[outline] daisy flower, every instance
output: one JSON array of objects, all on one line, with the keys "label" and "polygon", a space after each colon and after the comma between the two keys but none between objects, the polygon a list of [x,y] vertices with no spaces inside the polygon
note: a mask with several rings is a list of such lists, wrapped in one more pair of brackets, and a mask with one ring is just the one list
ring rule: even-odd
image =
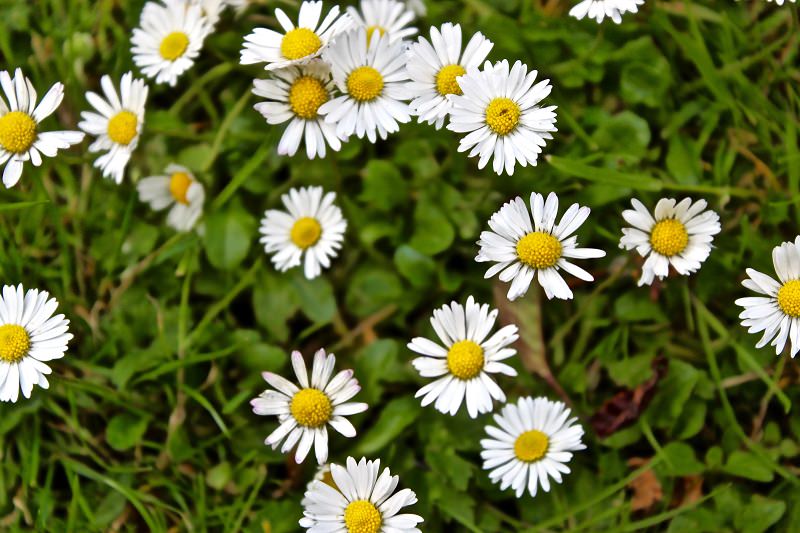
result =
[{"label": "daisy flower", "polygon": [[499,273],[499,279],[505,282],[512,281],[507,295],[510,301],[525,295],[535,275],[548,298],[571,299],[574,295],[558,271],[563,270],[585,281],[593,281],[593,276],[568,260],[605,257],[605,252],[599,249],[578,247],[577,237],[572,235],[588,217],[591,208],[574,203],[568,208],[558,224],[555,223],[558,211],[558,196],[551,192],[545,201],[541,194],[532,193],[530,199],[530,214],[524,201],[519,197],[503,205],[501,209],[493,214],[489,221],[490,231],[483,231],[478,242],[480,249],[475,259],[478,262],[497,262],[484,274],[487,279]]},{"label": "daisy flower", "polygon": [[347,224],[339,207],[333,204],[336,195],[332,191],[323,196],[323,187],[307,187],[298,189],[291,189],[280,198],[288,211],[268,210],[261,222],[260,232],[262,236],[260,240],[267,254],[273,254],[270,260],[281,273],[303,263],[306,279],[313,279],[319,275],[323,267],[328,268],[331,264],[330,259],[335,258],[342,243]]},{"label": "daisy flower", "polygon": [[380,472],[380,460],[368,461],[364,457],[357,463],[354,458],[348,456],[345,467],[335,464],[331,465],[331,473],[335,488],[321,481],[315,481],[305,495],[304,516],[298,524],[312,533],[332,532],[367,533],[421,533],[416,526],[424,520],[420,516],[413,514],[396,514],[404,507],[415,504],[417,500],[416,494],[408,488],[394,492],[399,483],[399,477],[391,475],[389,467]]},{"label": "daisy flower", "polygon": [[197,5],[201,8],[201,12],[211,26],[215,27],[219,21],[222,13],[229,4],[228,0],[188,0],[190,4]]},{"label": "daisy flower", "polygon": [[635,248],[642,257],[646,257],[638,285],[650,285],[656,277],[663,279],[669,274],[669,264],[681,275],[689,275],[698,270],[710,254],[713,238],[721,230],[718,213],[705,209],[708,203],[704,200],[693,201],[687,197],[676,203],[676,199],[662,198],[657,204],[652,216],[643,204],[635,198],[631,200],[634,210],[625,210],[622,214],[625,221],[635,227],[622,229],[623,235],[620,241],[620,248],[628,250]]},{"label": "daisy flower", "polygon": [[6,284],[0,297],[0,402],[16,402],[21,390],[24,397],[29,398],[35,384],[45,389],[49,388],[49,382],[45,376],[53,372],[46,362],[63,357],[67,349],[67,344],[74,336],[68,332],[69,320],[65,319],[64,314],[53,315],[58,305],[57,299],[49,298],[48,292],[34,289],[24,292],[22,284],[15,287]]},{"label": "daisy flower", "polygon": [[455,415],[465,399],[469,417],[474,418],[493,409],[492,398],[502,402],[506,399],[505,395],[489,375],[499,373],[514,377],[518,374],[512,367],[500,362],[516,354],[516,350],[508,346],[518,339],[518,329],[514,324],[503,327],[487,339],[495,323],[498,313],[496,309],[491,310],[487,304],[479,305],[470,295],[465,307],[455,301],[433,312],[431,324],[442,344],[417,336],[407,345],[409,349],[423,356],[413,360],[412,364],[422,377],[438,379],[426,385],[417,392],[415,397],[423,397],[421,403],[424,407],[435,401],[434,407],[442,413]]},{"label": "daisy flower", "polygon": [[268,100],[255,104],[254,108],[261,113],[269,124],[279,124],[289,122],[278,145],[278,154],[293,156],[297,151],[302,140],[305,139],[306,154],[309,159],[317,157],[324,158],[327,144],[336,152],[341,148],[341,140],[337,137],[334,125],[325,122],[324,117],[319,114],[319,108],[332,97],[333,84],[329,67],[320,61],[273,71],[273,79],[255,80],[253,93]]},{"label": "daisy flower", "polygon": [[486,62],[482,71],[474,68],[456,80],[461,90],[461,95],[451,95],[452,106],[448,128],[454,132],[468,134],[460,140],[458,152],[469,151],[469,157],[480,156],[477,168],[482,169],[493,157],[493,171],[499,175],[504,171],[509,175],[513,174],[516,162],[523,166],[536,165],[538,156],[556,128],[556,106],[541,107],[537,104],[549,94],[552,88],[547,79],[534,85],[537,74],[535,70],[528,73],[527,66],[518,61],[509,69],[508,61],[504,60],[493,65]]},{"label": "daisy flower", "polygon": [[473,34],[462,54],[462,32],[459,24],[445,23],[439,29],[432,27],[430,31],[431,42],[420,36],[417,42],[410,45],[407,54],[407,70],[411,81],[406,84],[411,99],[410,110],[419,117],[419,121],[435,125],[436,129],[440,129],[452,106],[449,95],[459,95],[463,94],[457,81],[458,77],[464,75],[468,69],[477,68],[486,58],[494,45],[480,33]]},{"label": "daisy flower", "polygon": [[[783,5],[784,4],[784,0],[774,0],[775,2],[775,3],[779,5]],[[796,0],[789,0],[790,2],[795,3],[796,3]],[[772,2],[773,0],[769,0],[767,1]]]},{"label": "daisy flower", "polygon": [[587,16],[596,20],[597,23],[601,23],[605,17],[611,18],[617,24],[622,23],[621,15],[627,12],[636,13],[640,5],[644,4],[644,0],[582,0],[569,11],[569,15],[574,17],[580,20]]},{"label": "daisy flower", "polygon": [[100,79],[105,98],[93,92],[86,92],[86,98],[97,112],[85,111],[81,113],[82,120],[78,125],[81,130],[97,138],[89,148],[90,152],[105,151],[106,153],[95,160],[94,166],[101,169],[104,177],[111,178],[118,184],[122,182],[125,168],[131,156],[132,151],[136,149],[144,122],[145,104],[149,89],[143,80],[133,78],[131,71],[122,76],[119,96],[109,76],[105,75]]},{"label": "daisy flower", "polygon": [[[316,481],[322,482],[336,489],[337,488],[331,474],[331,467],[330,463],[325,463],[318,466],[312,480],[307,483],[305,494],[308,494]],[[305,507],[311,502],[304,496],[301,501],[301,506]]]},{"label": "daisy flower", "polygon": [[366,38],[369,42],[376,30],[380,36],[387,36],[391,43],[402,40],[417,33],[417,28],[407,26],[415,19],[415,13],[406,6],[404,2],[393,0],[360,0],[360,11],[353,6],[347,7],[347,12],[352,18],[356,26],[366,29]]},{"label": "daisy flower", "polygon": [[40,166],[42,162],[42,154],[49,157],[54,157],[59,149],[65,149],[82,141],[85,133],[74,131],[62,131],[40,132],[38,129],[40,122],[53,113],[59,106],[63,98],[63,84],[55,83],[48,91],[37,106],[37,94],[30,80],[22,74],[21,69],[16,69],[13,80],[7,71],[0,71],[0,85],[5,95],[5,99],[0,97],[0,165],[5,164],[2,180],[6,188],[14,187],[21,175],[24,163],[29,160],[35,166]]},{"label": "daisy flower", "polygon": [[250,402],[256,415],[277,416],[281,425],[266,438],[265,443],[275,449],[282,440],[281,453],[285,453],[299,443],[295,455],[295,462],[302,463],[313,446],[318,464],[324,464],[328,456],[328,425],[344,436],[350,438],[356,436],[356,430],[345,417],[365,411],[368,405],[364,403],[345,403],[361,390],[352,370],[342,370],[332,378],[335,362],[334,354],[326,355],[325,350],[321,349],[315,353],[311,375],[309,377],[302,355],[297,350],[292,353],[291,359],[300,387],[272,372],[263,372],[263,378],[276,390],[267,390]]},{"label": "daisy flower", "polygon": [[185,0],[163,0],[163,3],[149,2],[144,6],[140,19],[140,27],[134,29],[131,41],[134,62],[146,77],[155,78],[156,83],[167,83],[171,86],[175,85],[178,77],[192,66],[202,47],[204,40],[212,30],[212,26],[202,12],[201,5],[187,4]]},{"label": "daisy flower", "polygon": [[201,215],[205,198],[204,187],[187,168],[174,164],[169,164],[166,169],[166,175],[151,176],[142,179],[136,184],[140,200],[149,204],[153,210],[159,211],[171,206],[167,219],[167,224],[181,233],[191,230]]},{"label": "daisy flower", "polygon": [[245,64],[266,63],[265,70],[276,70],[295,64],[308,62],[317,57],[329,46],[336,36],[350,28],[352,21],[347,14],[340,16],[338,5],[331,8],[323,21],[319,23],[322,11],[322,1],[303,1],[300,8],[297,27],[293,24],[287,15],[279,8],[275,9],[275,15],[285,34],[266,28],[257,28],[250,34],[245,37],[244,47],[241,52],[240,64]]},{"label": "daisy flower", "polygon": [[489,478],[495,483],[499,482],[501,491],[511,487],[519,499],[527,487],[531,496],[535,496],[539,486],[547,493],[550,489],[549,477],[561,484],[563,474],[569,474],[571,469],[565,464],[571,460],[573,452],[587,448],[581,441],[584,431],[576,422],[577,418],[569,418],[571,411],[563,402],[553,402],[543,397],[537,398],[523,397],[515,404],[507,404],[493,417],[498,427],[486,425],[485,430],[490,438],[481,440],[483,464],[483,470],[489,470]]},{"label": "daisy flower", "polygon": [[407,98],[405,56],[403,45],[399,43],[392,44],[389,39],[381,36],[374,38],[368,47],[364,28],[339,38],[323,55],[323,59],[331,65],[334,81],[342,94],[322,105],[318,111],[325,115],[328,123],[335,124],[337,134],[342,140],[355,133],[360,140],[366,135],[370,142],[376,142],[376,132],[382,139],[399,130],[399,124],[411,121],[407,103],[401,101]]}]

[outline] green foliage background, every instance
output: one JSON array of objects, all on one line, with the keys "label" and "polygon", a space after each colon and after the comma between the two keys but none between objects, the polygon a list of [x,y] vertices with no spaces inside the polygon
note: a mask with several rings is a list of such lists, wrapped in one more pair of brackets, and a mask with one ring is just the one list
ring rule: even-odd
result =
[{"label": "green foliage background", "polygon": [[[264,71],[237,65],[242,36],[256,26],[274,25],[271,9],[287,2],[257,2],[240,18],[227,13],[193,69],[173,88],[152,85],[144,136],[121,187],[99,177],[85,143],[36,168],[27,165],[19,186],[0,192],[0,280],[50,290],[72,322],[73,340],[66,358],[55,362],[51,390],[36,389],[31,400],[0,406],[0,528],[13,530],[84,531],[297,531],[302,493],[315,468],[312,458],[299,468],[262,444],[277,422],[253,414],[247,401],[265,388],[261,370],[289,373],[288,352],[326,347],[337,354],[341,367],[354,367],[370,410],[354,418],[358,438],[331,437],[331,458],[342,462],[347,455],[381,458],[418,496],[424,531],[525,531],[584,530],[755,531],[800,529],[799,449],[800,420],[790,406],[800,400],[797,363],[763,348],[738,325],[734,300],[748,292],[739,285],[747,266],[771,273],[770,249],[797,234],[800,199],[798,9],[759,1],[648,1],[639,15],[627,15],[621,26],[567,18],[572,2],[533,0],[436,0],[419,28],[454,20],[469,33],[480,30],[496,43],[490,59],[522,60],[553,82],[559,130],[539,166],[498,178],[456,152],[456,136],[413,123],[377,146],[354,140],[322,162],[276,156],[281,127],[269,127],[252,108],[251,81]],[[532,499],[498,491],[480,469],[479,444],[488,415],[476,421],[420,408],[412,393],[423,383],[409,365],[408,339],[432,332],[427,321],[433,308],[471,295],[497,305],[523,329],[517,379],[499,378],[509,396],[560,394],[550,385],[559,383],[587,430],[587,451],[577,453],[564,483]],[[133,69],[128,38],[138,21],[142,0],[2,0],[0,23],[0,69],[23,68],[41,94],[56,80],[66,83],[66,100],[46,128],[74,129],[88,89],[98,90],[100,76]],[[476,241],[490,214],[509,198],[534,191],[559,193],[563,209],[572,201],[591,206],[593,215],[579,233],[582,243],[609,251],[606,259],[586,262],[598,281],[574,286],[575,301],[547,301],[536,291],[508,306],[504,287],[483,279],[484,266],[475,263]],[[639,259],[618,249],[622,212],[633,195],[652,207],[660,196],[706,198],[724,221],[714,252],[697,275],[637,289]],[[345,248],[331,270],[312,282],[274,270],[257,241],[258,220],[290,187],[312,184],[335,190],[349,224]],[[176,235],[136,197],[134,182],[174,161],[192,168],[208,189],[204,235]],[[605,440],[595,437],[587,420],[616,391],[648,381],[657,354],[668,359],[668,374],[642,418]],[[632,511],[630,481],[641,473],[627,461],[647,458],[664,495],[645,511]]]}]

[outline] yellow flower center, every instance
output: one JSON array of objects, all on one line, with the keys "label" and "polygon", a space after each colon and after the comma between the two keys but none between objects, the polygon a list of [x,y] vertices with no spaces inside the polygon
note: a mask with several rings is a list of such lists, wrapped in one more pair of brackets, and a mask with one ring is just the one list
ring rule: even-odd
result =
[{"label": "yellow flower center", "polygon": [[451,374],[460,379],[465,380],[471,379],[479,375],[484,365],[484,358],[483,349],[476,343],[470,340],[463,340],[453,344],[449,350],[447,356],[447,367]]},{"label": "yellow flower center", "polygon": [[135,114],[127,110],[123,110],[116,114],[109,120],[107,130],[109,138],[114,142],[120,145],[127,145],[133,140],[137,133],[138,118]]},{"label": "yellow flower center", "polygon": [[344,518],[348,533],[377,533],[380,529],[382,522],[382,518],[380,513],[376,507],[370,502],[366,500],[357,500],[350,503],[345,509]]},{"label": "yellow flower center", "polygon": [[28,353],[30,346],[30,338],[26,330],[21,326],[14,324],[7,324],[0,326],[0,360],[10,364],[16,363],[23,359]]},{"label": "yellow flower center", "polygon": [[170,193],[177,202],[188,205],[187,192],[193,181],[190,175],[185,172],[179,171],[172,174],[170,178],[169,189]]},{"label": "yellow flower center", "polygon": [[329,94],[323,83],[317,78],[310,76],[303,76],[296,79],[290,89],[289,94],[289,103],[294,114],[299,117],[305,119],[316,119],[318,108],[329,100]]},{"label": "yellow flower center", "polygon": [[290,410],[292,415],[299,424],[306,427],[315,428],[322,426],[331,419],[332,411],[332,405],[327,395],[318,389],[308,388],[301,390],[294,395],[290,403]]},{"label": "yellow flower center", "polygon": [[381,36],[385,35],[386,31],[386,29],[381,26],[377,25],[373,25],[368,27],[366,31],[367,37],[367,42],[369,43],[375,31],[378,31],[380,36]]},{"label": "yellow flower center", "polygon": [[440,95],[445,96],[449,94],[462,95],[463,93],[456,79],[456,78],[465,74],[466,72],[465,68],[457,64],[451,64],[440,69],[436,76],[436,84],[437,90]]},{"label": "yellow flower center", "polygon": [[315,219],[311,217],[303,217],[296,220],[290,232],[290,239],[295,245],[304,250],[316,244],[320,237],[322,232],[321,224]]},{"label": "yellow flower center", "polygon": [[670,257],[680,253],[685,249],[688,243],[689,237],[685,227],[681,222],[675,219],[665,219],[656,223],[651,231],[650,240],[650,244],[655,251],[663,256]]},{"label": "yellow flower center", "polygon": [[539,460],[545,456],[549,445],[549,439],[547,435],[540,431],[536,430],[530,430],[521,434],[516,440],[514,446],[514,451],[516,456],[520,461],[527,462],[534,462]]},{"label": "yellow flower center", "polygon": [[20,154],[25,152],[29,149],[36,139],[36,131],[37,125],[34,119],[26,113],[19,111],[12,111],[0,117],[0,146],[7,151],[16,154]]},{"label": "yellow flower center", "polygon": [[779,289],[777,299],[779,306],[784,313],[792,317],[800,317],[800,280],[792,280],[787,282]]},{"label": "yellow flower center", "polygon": [[282,39],[280,49],[283,56],[290,60],[297,60],[311,55],[318,51],[322,44],[322,41],[316,33],[306,28],[294,28],[285,34]]},{"label": "yellow flower center", "polygon": [[513,100],[503,97],[499,97],[493,99],[486,108],[486,123],[497,135],[505,135],[513,131],[519,122],[521,111],[519,107]]},{"label": "yellow flower center", "polygon": [[527,234],[517,242],[516,249],[517,254],[521,262],[530,267],[536,269],[545,269],[555,266],[562,254],[562,246],[559,240],[551,234],[544,232],[538,231]]},{"label": "yellow flower center", "polygon": [[347,79],[347,90],[351,97],[358,101],[371,101],[381,94],[384,86],[383,76],[375,68],[368,66],[363,66],[357,68],[351,72]]},{"label": "yellow flower center", "polygon": [[162,41],[159,48],[159,52],[163,59],[170,61],[174,61],[182,56],[187,50],[189,43],[189,38],[186,33],[179,31],[168,34]]}]

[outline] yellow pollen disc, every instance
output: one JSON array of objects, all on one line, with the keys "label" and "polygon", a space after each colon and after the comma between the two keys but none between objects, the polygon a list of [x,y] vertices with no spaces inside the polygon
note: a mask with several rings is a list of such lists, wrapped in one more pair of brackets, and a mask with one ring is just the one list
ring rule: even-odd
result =
[{"label": "yellow pollen disc", "polygon": [[323,83],[318,79],[311,76],[303,76],[296,79],[290,89],[289,94],[289,103],[294,114],[299,117],[305,119],[316,119],[318,108],[329,100],[329,94]]},{"label": "yellow pollen disc", "polygon": [[172,174],[170,178],[169,189],[171,194],[176,201],[183,204],[188,205],[187,192],[193,181],[188,173],[179,171]]},{"label": "yellow pollen disc", "polygon": [[484,365],[484,358],[483,349],[476,343],[470,340],[463,340],[453,344],[449,350],[447,356],[447,367],[451,374],[462,380],[469,380],[479,375]]},{"label": "yellow pollen disc", "polygon": [[12,111],[0,117],[0,146],[7,151],[16,154],[20,154],[25,152],[29,149],[36,139],[36,131],[37,125],[34,119],[26,113],[19,111]]},{"label": "yellow pollen disc", "polygon": [[295,245],[304,250],[316,244],[321,235],[322,229],[320,223],[315,219],[311,217],[303,217],[296,220],[290,232],[290,239]]},{"label": "yellow pollen disc", "polygon": [[665,219],[656,223],[651,231],[650,240],[650,244],[655,251],[663,256],[670,257],[680,253],[685,249],[688,243],[689,237],[685,227],[681,222],[675,219]]},{"label": "yellow pollen disc", "polygon": [[436,84],[437,90],[440,95],[445,96],[449,94],[462,95],[463,93],[456,79],[456,78],[465,74],[466,72],[465,68],[457,64],[451,64],[440,69],[436,76]]},{"label": "yellow pollen disc", "polygon": [[349,533],[377,533],[380,529],[382,522],[382,518],[380,513],[376,507],[370,502],[366,500],[357,500],[350,503],[345,509],[344,518],[345,524]]},{"label": "yellow pollen disc", "polygon": [[545,455],[549,446],[549,437],[544,433],[537,430],[530,430],[521,434],[516,440],[514,446],[514,451],[516,456],[520,461],[527,462],[534,462],[542,459]]},{"label": "yellow pollen disc", "polygon": [[332,405],[327,395],[318,389],[308,388],[301,390],[294,395],[290,403],[290,410],[292,415],[299,424],[306,427],[315,428],[322,426],[331,419],[332,411]]},{"label": "yellow pollen disc", "polygon": [[28,353],[30,346],[30,338],[26,330],[21,326],[14,324],[7,324],[0,326],[0,360],[10,364],[16,363],[23,359]]},{"label": "yellow pollen disc", "polygon": [[549,233],[537,231],[528,234],[522,238],[517,242],[516,249],[517,254],[521,262],[530,267],[536,269],[545,269],[555,266],[562,254],[562,246],[559,240]]},{"label": "yellow pollen disc", "polygon": [[108,123],[107,132],[110,139],[114,142],[120,145],[127,145],[133,140],[137,133],[138,118],[135,114],[126,110],[122,110],[111,118]]},{"label": "yellow pollen disc", "polygon": [[178,31],[168,34],[162,41],[159,48],[159,52],[163,59],[170,61],[174,61],[182,56],[187,50],[189,43],[189,38],[186,33]]},{"label": "yellow pollen disc", "polygon": [[792,317],[800,317],[800,280],[792,280],[787,282],[779,289],[777,299],[779,306],[784,313]]},{"label": "yellow pollen disc", "polygon": [[519,107],[513,100],[503,97],[499,97],[493,99],[486,108],[486,123],[492,131],[499,135],[505,135],[513,131],[519,122],[521,111]]},{"label": "yellow pollen disc", "polygon": [[368,27],[366,31],[367,37],[367,42],[369,43],[375,31],[378,31],[380,36],[381,36],[385,35],[386,31],[386,29],[381,26],[377,25],[373,25]]},{"label": "yellow pollen disc", "polygon": [[282,39],[280,48],[282,56],[290,60],[297,60],[311,55],[318,51],[322,44],[321,40],[317,34],[306,28],[294,28],[285,34]]},{"label": "yellow pollen disc", "polygon": [[368,66],[363,66],[357,68],[351,72],[347,79],[347,90],[351,97],[358,101],[371,101],[380,95],[384,86],[383,76],[375,68]]}]

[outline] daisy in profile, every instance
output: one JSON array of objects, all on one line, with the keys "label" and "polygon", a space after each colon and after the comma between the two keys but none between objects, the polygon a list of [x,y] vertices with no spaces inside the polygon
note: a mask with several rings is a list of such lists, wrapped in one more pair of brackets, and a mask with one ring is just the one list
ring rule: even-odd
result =
[{"label": "daisy in profile", "polygon": [[476,69],[486,58],[494,45],[480,33],[474,33],[462,53],[462,32],[459,24],[445,23],[439,29],[432,27],[430,31],[431,41],[421,37],[409,46],[406,67],[411,81],[406,84],[411,99],[410,108],[412,113],[418,116],[420,121],[435,125],[436,129],[440,129],[452,106],[449,96],[463,94],[457,81],[458,77],[464,75],[468,69]]},{"label": "daisy in profile", "polygon": [[136,184],[140,200],[149,204],[153,210],[159,211],[170,207],[166,224],[180,232],[190,231],[195,225],[202,213],[205,194],[203,186],[187,168],[174,164],[169,164],[166,169],[166,174],[143,178]]},{"label": "daisy in profile", "polygon": [[569,15],[580,20],[587,16],[590,18],[595,19],[597,23],[601,23],[605,17],[612,19],[615,23],[620,24],[622,20],[621,15],[627,12],[636,13],[640,5],[644,4],[644,0],[583,0],[570,10]]},{"label": "daisy in profile", "polygon": [[670,265],[681,275],[689,275],[697,271],[710,254],[713,238],[721,229],[718,213],[706,209],[708,203],[702,199],[695,202],[686,197],[679,202],[670,198],[661,198],[652,216],[645,206],[636,199],[630,200],[634,209],[623,211],[622,216],[633,228],[623,228],[623,236],[620,241],[620,247],[627,250],[636,249],[641,256],[646,258],[638,285],[650,285],[656,277],[663,280],[668,274]]},{"label": "daisy in profile", "polygon": [[273,78],[264,80],[255,80],[253,93],[268,100],[255,104],[254,108],[261,113],[269,124],[279,124],[289,122],[278,145],[278,154],[292,156],[297,152],[301,141],[305,140],[306,155],[309,159],[325,157],[327,144],[336,152],[341,148],[341,140],[337,137],[334,125],[325,122],[324,117],[319,114],[319,108],[330,99],[334,87],[329,68],[324,62],[316,61],[307,64],[287,67],[273,72]]},{"label": "daisy in profile", "polygon": [[320,24],[323,6],[321,1],[303,1],[300,8],[297,27],[280,8],[275,9],[275,15],[284,33],[265,28],[257,28],[245,37],[244,47],[241,52],[240,63],[244,65],[260,63],[266,63],[265,70],[275,70],[296,64],[306,63],[319,56],[338,35],[350,28],[352,21],[348,15],[340,15],[339,6],[333,6]]},{"label": "daisy in profile", "polygon": [[313,446],[318,464],[325,464],[328,456],[328,425],[347,438],[356,436],[356,430],[345,417],[365,411],[368,405],[364,403],[347,402],[361,390],[352,370],[342,370],[334,376],[335,356],[331,354],[327,355],[322,348],[314,356],[312,371],[309,376],[302,354],[295,350],[290,358],[300,387],[273,372],[263,372],[263,378],[276,390],[267,390],[250,402],[254,413],[263,416],[277,416],[280,424],[266,439],[265,443],[274,449],[284,440],[280,453],[286,453],[296,445],[295,462],[302,463]]},{"label": "daisy in profile", "polygon": [[323,187],[306,187],[298,189],[292,189],[281,197],[287,211],[267,210],[261,222],[260,232],[262,236],[259,241],[264,245],[266,254],[273,254],[271,260],[279,271],[284,272],[303,263],[304,276],[309,280],[318,276],[323,268],[330,267],[331,259],[336,257],[343,241],[347,223],[338,207],[333,203],[336,195],[332,191],[323,196]]},{"label": "daisy in profile", "polygon": [[558,209],[558,196],[554,193],[549,193],[546,202],[541,194],[532,193],[530,199],[530,214],[524,201],[519,196],[507,203],[489,219],[489,225],[492,231],[483,231],[478,242],[480,249],[476,258],[476,262],[493,262],[497,263],[487,270],[484,278],[489,278],[499,273],[499,279],[505,282],[512,281],[507,295],[510,301],[525,295],[535,276],[548,298],[570,299],[574,296],[558,270],[562,270],[585,281],[593,281],[593,276],[569,260],[605,257],[605,251],[592,248],[579,248],[576,236],[572,235],[588,217],[590,209],[576,203],[571,205],[556,224]]},{"label": "daisy in profile", "polygon": [[17,402],[20,390],[25,398],[30,398],[34,384],[46,389],[50,387],[46,376],[53,371],[46,363],[52,360],[62,358],[67,349],[67,344],[74,336],[68,332],[69,320],[65,319],[64,314],[53,315],[59,303],[45,291],[30,289],[25,293],[21,284],[16,287],[5,285],[0,298],[0,402]]},{"label": "daisy in profile", "polygon": [[365,533],[422,533],[416,526],[424,520],[416,514],[398,514],[401,508],[417,503],[416,494],[408,488],[395,492],[400,480],[397,475],[392,476],[389,467],[380,472],[380,460],[368,461],[364,458],[357,462],[354,458],[348,456],[345,467],[335,464],[331,465],[331,474],[335,487],[321,481],[314,481],[310,489],[305,493],[303,518],[299,522],[301,527],[308,529],[310,533],[332,532]]},{"label": "daisy in profile", "polygon": [[118,184],[122,182],[125,168],[131,156],[132,151],[136,149],[144,122],[145,104],[149,89],[143,80],[135,79],[130,71],[122,76],[119,96],[109,76],[105,75],[100,79],[105,98],[93,92],[86,92],[86,98],[97,112],[85,111],[81,113],[82,120],[78,125],[80,129],[97,138],[89,148],[91,152],[106,151],[106,153],[95,160],[94,166],[101,169],[104,177],[111,178]]},{"label": "daisy in profile", "polygon": [[482,169],[493,158],[493,171],[498,175],[504,171],[512,176],[517,161],[521,166],[536,165],[538,156],[556,128],[555,106],[542,107],[538,105],[550,92],[552,87],[547,79],[534,84],[538,71],[527,72],[527,66],[518,61],[510,68],[507,60],[503,60],[493,66],[487,62],[482,70],[472,69],[456,80],[461,90],[461,95],[451,95],[452,105],[448,129],[467,135],[461,139],[458,152],[469,151],[469,157],[479,156],[478,168]]},{"label": "daisy in profile", "polygon": [[37,94],[30,80],[22,74],[21,69],[16,69],[13,80],[7,71],[0,71],[0,82],[5,98],[0,97],[0,165],[5,164],[2,180],[6,188],[12,187],[19,181],[24,163],[30,160],[33,165],[39,167],[42,162],[42,154],[49,157],[54,157],[59,149],[65,149],[82,141],[85,133],[74,131],[61,131],[39,132],[39,124],[57,109],[63,98],[63,85],[59,83],[54,84],[37,105]]},{"label": "daisy in profile", "polygon": [[323,55],[323,59],[331,65],[334,81],[342,94],[322,105],[318,111],[325,115],[328,123],[335,124],[337,135],[343,140],[354,134],[360,139],[366,136],[373,144],[377,138],[386,139],[389,133],[398,132],[399,124],[411,121],[408,105],[402,101],[407,98],[405,56],[403,45],[399,43],[392,44],[389,39],[381,36],[374,37],[368,47],[365,31],[362,27],[339,38]]},{"label": "daisy in profile", "polygon": [[489,438],[481,440],[483,469],[488,470],[490,479],[495,483],[499,482],[501,491],[511,487],[515,492],[517,498],[521,497],[526,488],[531,496],[536,496],[539,485],[547,493],[550,489],[550,477],[557,483],[562,483],[562,474],[569,474],[570,470],[566,463],[570,461],[574,452],[587,448],[581,441],[584,431],[576,422],[577,418],[570,418],[571,411],[561,402],[554,402],[542,397],[537,398],[523,397],[515,404],[505,404],[500,413],[493,416],[496,426],[485,426]]},{"label": "daisy in profile", "polygon": [[150,78],[155,78],[156,83],[167,83],[171,86],[175,85],[179,76],[192,67],[194,60],[199,54],[205,39],[212,30],[212,26],[203,14],[201,6],[196,4],[189,4],[184,0],[163,0],[163,4],[152,1],[145,4],[140,17],[140,26],[134,30],[131,42],[134,63],[139,67],[144,75]]},{"label": "daisy in profile", "polygon": [[404,2],[393,0],[360,0],[360,11],[352,6],[348,7],[347,11],[357,26],[366,29],[366,38],[370,41],[376,30],[380,36],[387,36],[391,43],[403,40],[417,33],[417,28],[408,26],[415,18],[415,13],[406,6]]}]

